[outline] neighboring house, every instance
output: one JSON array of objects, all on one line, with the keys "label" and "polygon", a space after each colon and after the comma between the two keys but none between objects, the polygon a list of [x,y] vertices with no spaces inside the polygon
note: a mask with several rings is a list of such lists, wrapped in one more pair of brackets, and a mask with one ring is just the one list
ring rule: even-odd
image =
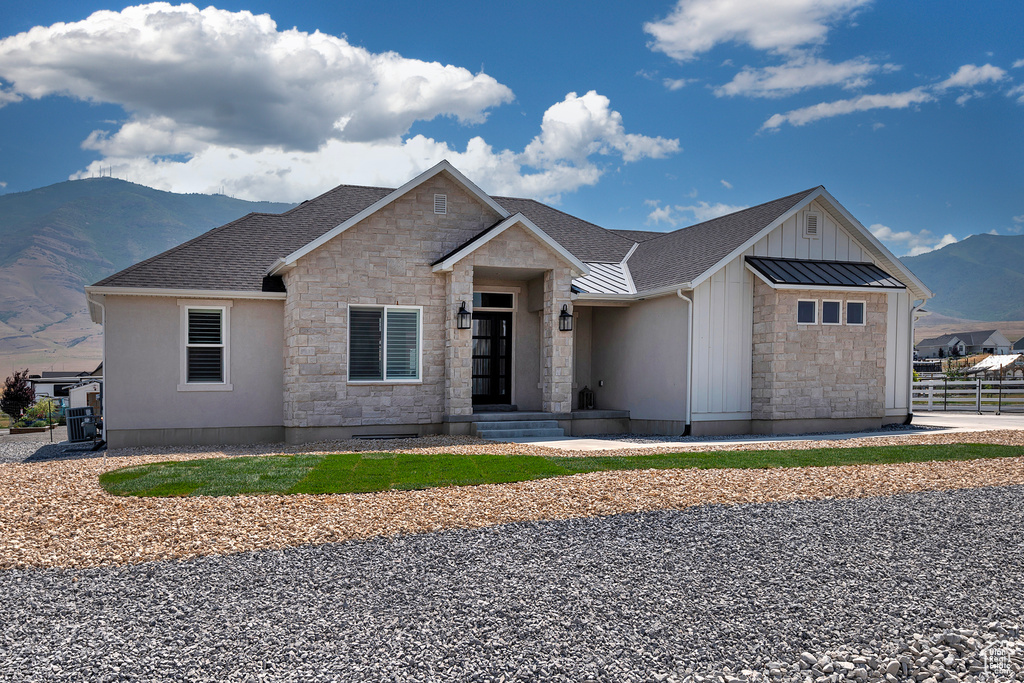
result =
[{"label": "neighboring house", "polygon": [[[471,433],[476,420],[544,414],[572,434],[631,431],[670,434],[776,433],[871,427],[908,420],[914,312],[933,294],[821,186],[670,233],[608,230],[532,200],[489,196],[445,161],[397,189],[340,186],[281,215],[251,214],[86,287],[91,315],[104,326],[105,428],[109,445],[311,440],[382,434]],[[579,392],[591,387],[596,410],[578,410]]]},{"label": "neighboring house", "polygon": [[47,396],[57,398],[68,398],[70,389],[84,378],[95,376],[97,372],[101,372],[102,365],[94,372],[86,371],[77,372],[69,371],[44,371],[37,375],[29,375],[28,381],[33,385],[37,396]]},{"label": "neighboring house", "polygon": [[972,355],[986,353],[1000,355],[1009,354],[1011,345],[1008,339],[998,330],[981,330],[983,331],[960,332],[922,340],[916,347],[918,355],[923,358],[932,357],[947,357],[951,355]]},{"label": "neighboring house", "polygon": [[951,334],[947,334],[936,337],[925,339],[918,343],[915,348],[918,358],[944,358],[952,356],[962,356],[966,354],[967,346],[958,336]]},{"label": "neighboring house", "polygon": [[1011,352],[1020,352],[1024,353],[1024,336],[1015,341],[1011,348]]}]

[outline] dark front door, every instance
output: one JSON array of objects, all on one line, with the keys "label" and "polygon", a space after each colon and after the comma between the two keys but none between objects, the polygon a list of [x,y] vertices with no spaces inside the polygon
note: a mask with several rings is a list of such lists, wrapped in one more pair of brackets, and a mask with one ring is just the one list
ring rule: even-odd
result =
[{"label": "dark front door", "polygon": [[503,404],[511,404],[511,346],[512,312],[473,312],[473,352],[472,399],[474,405]]}]

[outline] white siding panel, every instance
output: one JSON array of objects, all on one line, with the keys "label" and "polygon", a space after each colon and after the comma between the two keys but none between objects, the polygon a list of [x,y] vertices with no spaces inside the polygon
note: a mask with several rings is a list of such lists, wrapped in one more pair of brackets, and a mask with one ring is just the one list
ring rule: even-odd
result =
[{"label": "white siding panel", "polygon": [[896,294],[896,299],[898,303],[898,311],[897,318],[899,326],[895,362],[896,366],[895,389],[895,408],[909,411],[908,400],[911,378],[912,346],[911,331],[910,296],[908,292],[903,291]]},{"label": "white siding panel", "polygon": [[826,219],[825,223],[825,227],[820,241],[822,246],[821,257],[826,260],[836,260],[836,244],[837,226],[831,221]]},{"label": "white siding panel", "polygon": [[899,348],[899,300],[897,292],[890,292],[887,299],[886,358],[886,374],[885,403],[886,409],[896,408],[896,395],[897,383],[896,379],[897,365],[895,361]]},{"label": "white siding panel", "polygon": [[836,234],[836,260],[849,260],[850,237],[845,231],[839,229]]},{"label": "white siding panel", "polygon": [[[709,361],[711,365],[709,395],[709,407],[712,412],[723,412],[724,398],[725,368],[725,349],[723,343],[712,343],[709,350]],[[725,269],[717,271],[711,279],[711,293],[712,303],[710,331],[713,338],[717,337],[723,341],[728,341],[723,339],[725,330],[727,302],[726,296]]]},{"label": "white siding panel", "polygon": [[692,412],[708,412],[709,367],[710,363],[709,355],[710,339],[711,288],[710,281],[706,281],[695,289],[693,297],[694,303],[693,330],[694,350],[692,359],[693,369],[693,380],[691,389],[693,398],[693,407]]},{"label": "white siding panel", "polygon": [[782,240],[782,228],[781,226],[768,234],[768,256],[773,257],[780,257],[783,255]]}]

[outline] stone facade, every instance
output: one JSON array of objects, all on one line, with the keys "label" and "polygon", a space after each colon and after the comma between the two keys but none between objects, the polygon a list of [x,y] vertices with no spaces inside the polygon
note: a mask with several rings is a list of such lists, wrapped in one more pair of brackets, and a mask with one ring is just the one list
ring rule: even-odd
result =
[{"label": "stone facade", "polygon": [[[500,216],[445,173],[438,174],[297,261],[284,276],[287,293],[284,312],[284,427],[289,428],[355,428],[374,425],[441,425],[446,415],[471,415],[472,331],[456,329],[455,314],[462,300],[472,309],[474,267],[521,268],[549,271],[552,288],[545,293],[545,322],[553,322],[556,333],[544,339],[545,376],[563,384],[545,392],[545,409],[568,412],[571,389],[571,334],[557,335],[557,312],[570,296],[569,268],[557,254],[522,227],[513,226],[455,264],[451,272],[433,272],[431,264],[498,221]],[[354,305],[422,306],[421,381],[411,382],[347,382],[348,306]],[[447,214],[434,214],[434,194],[447,194]]]},{"label": "stone facade", "polygon": [[[753,420],[881,419],[885,414],[887,297],[885,293],[810,291],[772,288],[757,278],[754,283],[751,406]],[[843,302],[843,325],[820,325],[820,300],[838,300]],[[801,326],[797,322],[797,302],[802,299],[819,300],[819,324]],[[865,301],[865,325],[845,325],[845,301]]]}]

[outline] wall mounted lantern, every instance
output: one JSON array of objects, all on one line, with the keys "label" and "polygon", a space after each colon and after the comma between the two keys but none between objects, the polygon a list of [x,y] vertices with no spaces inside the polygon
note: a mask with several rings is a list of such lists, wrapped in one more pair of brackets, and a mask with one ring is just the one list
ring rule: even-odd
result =
[{"label": "wall mounted lantern", "polygon": [[457,313],[457,329],[470,329],[472,324],[472,313],[465,307],[465,301],[462,301],[459,309]]},{"label": "wall mounted lantern", "polygon": [[559,331],[572,331],[573,327],[573,315],[567,311],[567,305],[563,304],[561,312],[559,315]]}]

